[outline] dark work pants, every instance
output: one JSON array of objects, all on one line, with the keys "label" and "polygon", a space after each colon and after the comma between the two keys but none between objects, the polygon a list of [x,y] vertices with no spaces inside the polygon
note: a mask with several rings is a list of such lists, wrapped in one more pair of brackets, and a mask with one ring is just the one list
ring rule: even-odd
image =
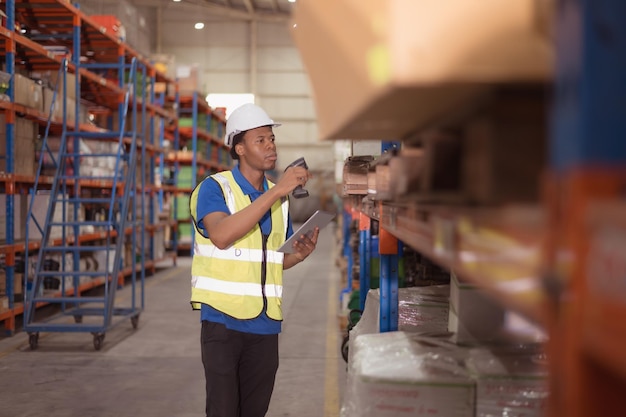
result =
[{"label": "dark work pants", "polygon": [[201,350],[206,382],[206,417],[264,417],[268,409],[278,367],[278,335],[258,335],[239,332],[227,329],[223,324],[202,321],[201,342]]}]

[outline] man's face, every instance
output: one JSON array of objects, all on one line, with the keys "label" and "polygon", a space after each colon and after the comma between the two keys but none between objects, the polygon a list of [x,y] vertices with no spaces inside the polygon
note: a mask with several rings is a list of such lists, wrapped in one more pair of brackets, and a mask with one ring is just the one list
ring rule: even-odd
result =
[{"label": "man's face", "polygon": [[274,169],[276,164],[277,156],[275,142],[275,137],[271,126],[265,126],[253,129],[246,132],[240,145],[236,146],[241,146],[239,155],[241,160],[245,160],[245,162],[253,168],[265,171]]}]

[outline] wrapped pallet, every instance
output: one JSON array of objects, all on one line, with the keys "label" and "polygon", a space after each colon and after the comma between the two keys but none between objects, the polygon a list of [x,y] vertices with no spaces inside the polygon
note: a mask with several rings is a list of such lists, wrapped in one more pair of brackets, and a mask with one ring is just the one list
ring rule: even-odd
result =
[{"label": "wrapped pallet", "polygon": [[342,410],[342,417],[390,417],[428,415],[439,415],[449,417],[473,417],[475,392],[474,383],[458,359],[464,355],[461,348],[440,344],[436,341],[432,344],[429,339],[416,337],[404,332],[385,333],[365,335],[358,337],[353,347],[355,351],[354,359],[349,368],[347,389]]},{"label": "wrapped pallet", "polygon": [[546,361],[539,349],[532,346],[521,346],[514,348],[487,349],[483,348],[470,350],[468,358],[466,362],[468,370],[476,382],[476,417],[540,417],[545,415],[548,396]]},{"label": "wrapped pallet", "polygon": [[[449,301],[449,285],[435,285],[433,286],[400,288],[398,292],[398,327],[400,331],[424,334],[447,334]],[[350,340],[354,341],[361,335],[379,333],[380,295],[379,289],[372,289],[368,293],[364,310],[359,321],[350,332]],[[350,349],[350,359],[353,353]]]}]

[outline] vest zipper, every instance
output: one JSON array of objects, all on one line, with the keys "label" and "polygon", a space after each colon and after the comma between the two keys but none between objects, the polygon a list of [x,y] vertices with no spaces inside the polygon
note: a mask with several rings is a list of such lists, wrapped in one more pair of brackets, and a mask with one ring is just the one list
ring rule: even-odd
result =
[{"label": "vest zipper", "polygon": [[262,289],[263,305],[263,311],[267,312],[267,300],[265,290],[266,281],[267,267],[267,243],[269,236],[262,233],[262,259],[261,282]]}]

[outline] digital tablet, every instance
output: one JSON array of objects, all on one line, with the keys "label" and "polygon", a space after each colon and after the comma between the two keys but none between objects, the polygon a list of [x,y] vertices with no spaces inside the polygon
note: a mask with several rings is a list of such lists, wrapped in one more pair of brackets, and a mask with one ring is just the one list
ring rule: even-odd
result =
[{"label": "digital tablet", "polygon": [[296,241],[300,239],[300,236],[305,235],[310,237],[313,234],[315,227],[319,227],[320,230],[324,228],[336,215],[333,213],[317,210],[303,225],[296,230],[293,234],[278,250],[278,251],[286,253],[294,253],[295,251],[293,245]]}]

